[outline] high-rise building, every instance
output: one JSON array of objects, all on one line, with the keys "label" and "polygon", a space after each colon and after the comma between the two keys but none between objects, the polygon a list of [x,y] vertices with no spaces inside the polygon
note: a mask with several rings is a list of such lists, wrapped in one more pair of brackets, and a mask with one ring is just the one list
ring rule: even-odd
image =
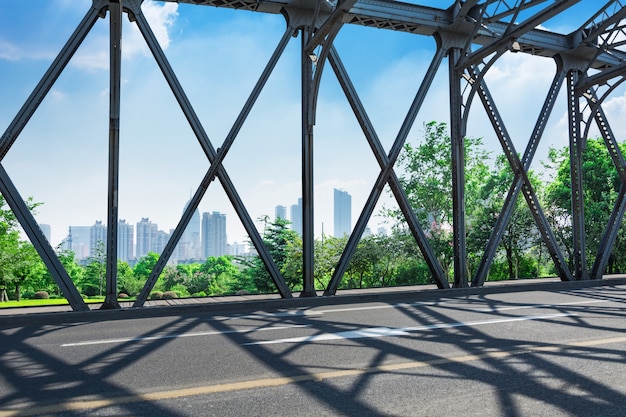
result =
[{"label": "high-rise building", "polygon": [[298,198],[298,204],[295,204],[290,207],[291,225],[291,229],[297,233],[302,237],[302,198]]},{"label": "high-rise building", "polygon": [[138,259],[148,254],[148,252],[153,251],[157,243],[157,239],[158,225],[150,221],[149,218],[142,218],[141,221],[136,224],[136,257]]},{"label": "high-rise building", "polygon": [[89,257],[98,257],[102,256],[106,253],[107,235],[107,227],[100,221],[96,221],[94,225],[90,229],[90,248]]},{"label": "high-rise building", "polygon": [[[199,259],[201,250],[201,222],[199,210],[197,208],[193,214],[177,245],[175,253],[178,260],[184,260]],[[185,206],[184,211],[186,211],[191,201],[190,199]]]},{"label": "high-rise building", "polygon": [[134,259],[133,253],[134,245],[134,229],[133,225],[127,223],[123,218],[118,221],[118,243],[117,252],[118,260],[124,261],[128,261]]},{"label": "high-rise building", "polygon": [[278,218],[285,220],[287,219],[286,207],[281,205],[277,205],[275,209],[275,219],[280,219]]},{"label": "high-rise building", "polygon": [[39,224],[39,226],[42,232],[48,241],[50,244],[51,242],[51,226],[48,224]]},{"label": "high-rise building", "polygon": [[351,196],[345,191],[334,189],[334,237],[340,238],[345,235],[349,235],[351,231]]},{"label": "high-rise building", "polygon": [[227,244],[226,223],[226,215],[215,211],[212,213],[204,212],[202,218],[202,256],[205,260],[209,257],[217,257],[228,254]]},{"label": "high-rise building", "polygon": [[89,254],[90,248],[90,244],[91,226],[69,226],[68,236],[65,239],[62,247],[64,250],[68,250],[74,253],[76,260],[80,260],[85,259],[91,255]]}]

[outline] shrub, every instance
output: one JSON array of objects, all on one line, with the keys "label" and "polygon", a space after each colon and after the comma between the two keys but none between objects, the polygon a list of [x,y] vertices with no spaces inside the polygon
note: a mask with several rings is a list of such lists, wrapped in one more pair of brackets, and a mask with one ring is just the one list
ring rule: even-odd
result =
[{"label": "shrub", "polygon": [[162,299],[163,297],[163,292],[159,291],[155,291],[150,294],[150,299],[154,300],[158,299]]},{"label": "shrub", "polygon": [[200,291],[200,292],[195,293],[191,295],[192,297],[197,298],[202,297],[206,297],[207,295],[204,291]]},{"label": "shrub", "polygon": [[167,291],[162,294],[162,298],[165,299],[172,299],[179,298],[179,295],[174,291]]},{"label": "shrub", "polygon": [[48,299],[50,298],[48,292],[46,291],[38,291],[33,294],[33,299]]}]

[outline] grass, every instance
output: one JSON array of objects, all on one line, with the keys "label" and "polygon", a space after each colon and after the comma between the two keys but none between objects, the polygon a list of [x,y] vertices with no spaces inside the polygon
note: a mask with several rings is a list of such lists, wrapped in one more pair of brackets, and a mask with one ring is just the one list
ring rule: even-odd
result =
[{"label": "grass", "polygon": [[[0,302],[0,309],[4,308],[25,307],[44,306],[67,305],[69,304],[67,300],[63,298],[53,299],[25,299],[18,301],[13,300],[6,302]],[[105,297],[92,297],[83,301],[88,304],[97,303],[101,303],[104,301]],[[132,300],[127,298],[118,300],[119,301],[127,301]]]}]

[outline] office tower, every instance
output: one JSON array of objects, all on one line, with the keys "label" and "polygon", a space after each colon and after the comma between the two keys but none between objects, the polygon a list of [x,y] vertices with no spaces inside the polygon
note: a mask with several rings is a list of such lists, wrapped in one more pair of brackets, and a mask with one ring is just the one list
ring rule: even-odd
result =
[{"label": "office tower", "polygon": [[103,225],[102,221],[96,221],[94,225],[90,229],[90,248],[89,257],[104,257],[106,253],[107,237],[107,227]]},{"label": "office tower", "polygon": [[75,260],[81,260],[89,257],[90,244],[91,226],[70,226],[69,228],[68,235],[65,240],[65,244],[62,246],[64,250],[68,250],[74,253],[75,257]]},{"label": "office tower", "polygon": [[128,261],[135,258],[133,256],[134,240],[134,227],[126,222],[123,218],[118,221],[118,241],[117,254],[118,260],[124,261]]},{"label": "office tower", "polygon": [[158,225],[154,223],[150,222],[149,218],[142,218],[141,221],[136,224],[136,257],[138,259],[148,254],[148,252],[152,251],[157,239]]},{"label": "office tower", "polygon": [[48,241],[50,244],[51,242],[51,226],[48,224],[40,224],[39,226],[44,235]]},{"label": "office tower", "polygon": [[[176,247],[175,254],[176,259],[181,260],[199,259],[201,250],[201,222],[199,210],[195,209],[191,218]],[[183,213],[186,210],[191,201],[191,200],[186,203]]]},{"label": "office tower", "polygon": [[226,215],[215,211],[211,214],[207,212],[203,213],[202,222],[202,256],[204,260],[210,257],[217,257],[228,254],[227,247],[226,220]]},{"label": "office tower", "polygon": [[152,242],[150,251],[156,253],[160,255],[163,251],[169,240],[171,234],[161,230],[157,229],[154,238]]},{"label": "office tower", "polygon": [[340,238],[345,235],[349,235],[351,231],[351,196],[345,191],[334,189],[334,237]]},{"label": "office tower", "polygon": [[287,220],[286,209],[286,207],[281,205],[277,205],[275,209],[275,218],[276,220],[280,218],[280,219]]},{"label": "office tower", "polygon": [[290,209],[291,221],[291,229],[297,233],[302,237],[302,198],[298,198],[298,204],[292,205]]}]

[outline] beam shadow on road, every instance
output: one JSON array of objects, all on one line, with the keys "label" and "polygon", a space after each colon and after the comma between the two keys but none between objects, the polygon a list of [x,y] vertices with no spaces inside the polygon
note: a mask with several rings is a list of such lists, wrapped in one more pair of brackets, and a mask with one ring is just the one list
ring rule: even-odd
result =
[{"label": "beam shadow on road", "polygon": [[[427,327],[455,321],[451,312],[474,316],[480,307],[494,318],[515,318],[514,309],[524,305],[491,299],[488,295],[453,298],[451,302],[400,303],[389,306],[423,329],[392,337],[372,337],[311,342],[329,354],[352,360],[345,368],[333,365],[329,358],[309,355],[311,343],[255,344],[261,340],[260,332],[246,332],[232,320],[222,320],[211,314],[179,316],[138,336],[115,344],[96,347],[79,357],[65,360],[36,344],[38,338],[72,326],[84,326],[90,323],[4,327],[0,331],[0,378],[9,389],[0,393],[0,415],[12,408],[46,411],[49,415],[78,416],[91,415],[92,410],[62,406],[88,400],[107,399],[113,402],[101,406],[117,416],[186,416],[185,410],[158,402],[142,401],[143,390],[115,382],[122,372],[131,368],[138,378],[153,371],[167,388],[167,374],[159,374],[159,354],[180,335],[201,329],[219,331],[236,347],[253,359],[255,372],[271,376],[291,378],[298,394],[320,406],[331,416],[437,415],[437,409],[402,409],[402,405],[388,403],[423,391],[439,397],[442,404],[448,401],[471,401],[476,399],[455,398],[455,392],[443,392],[439,387],[444,381],[460,385],[474,384],[478,393],[488,387],[495,393],[498,410],[492,410],[492,415],[515,417],[525,415],[517,400],[522,397],[541,402],[564,415],[577,416],[600,415],[619,415],[626,407],[626,396],[623,391],[594,380],[581,371],[558,364],[555,359],[565,356],[595,363],[613,363],[617,367],[626,363],[626,352],[604,346],[553,346],[519,334],[494,334],[478,326],[463,326],[433,329]],[[565,290],[560,293],[592,299],[601,297],[623,305],[613,307],[596,304],[544,306],[568,316],[539,319],[555,326],[571,327],[574,331],[583,327],[615,332],[616,329],[593,324],[587,318],[590,314],[624,321],[624,290],[608,286],[592,290]],[[291,325],[315,329],[313,335],[334,334],[361,329],[364,324],[350,321],[329,320],[328,316],[304,315],[266,315],[247,318],[248,322],[262,328]],[[383,374],[402,379],[404,390],[393,399],[377,398],[371,394],[377,378]],[[320,379],[316,376],[345,369],[362,369],[348,380],[338,378]],[[383,366],[418,361],[429,366],[384,371]],[[214,352],[196,360],[210,362],[229,359],[229,352]],[[384,325],[384,316],[373,313],[372,321]],[[465,361],[450,360],[450,350],[457,357],[475,357]],[[349,358],[355,347],[363,359]],[[119,326],[132,326],[132,320],[119,320]],[[308,410],[294,410],[294,415],[310,415]],[[484,354],[496,351],[510,354],[502,356]]]}]

